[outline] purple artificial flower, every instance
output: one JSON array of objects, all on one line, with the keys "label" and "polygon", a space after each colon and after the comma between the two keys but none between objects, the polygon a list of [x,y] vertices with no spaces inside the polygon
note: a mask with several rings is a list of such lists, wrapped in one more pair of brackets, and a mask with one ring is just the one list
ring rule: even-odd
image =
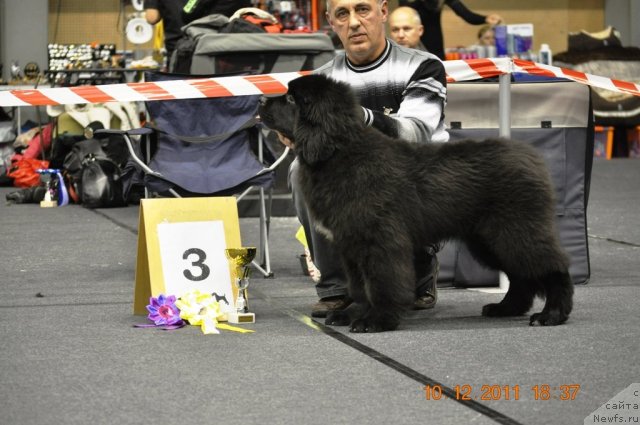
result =
[{"label": "purple artificial flower", "polygon": [[181,324],[182,320],[180,317],[179,309],[175,306],[176,297],[172,295],[168,296],[161,294],[156,298],[150,296],[150,304],[146,307],[149,312],[148,319],[154,322],[155,326],[172,325]]}]

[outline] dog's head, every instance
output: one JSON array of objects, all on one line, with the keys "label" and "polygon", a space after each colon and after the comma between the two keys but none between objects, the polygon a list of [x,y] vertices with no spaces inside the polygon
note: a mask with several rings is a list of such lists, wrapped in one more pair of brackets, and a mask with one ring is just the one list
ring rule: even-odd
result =
[{"label": "dog's head", "polygon": [[263,122],[272,129],[280,132],[294,143],[294,152],[309,165],[328,160],[338,147],[341,140],[348,140],[349,134],[363,126],[362,111],[348,84],[342,83],[320,74],[305,76],[292,80],[285,95],[277,97],[262,97],[258,112]]}]

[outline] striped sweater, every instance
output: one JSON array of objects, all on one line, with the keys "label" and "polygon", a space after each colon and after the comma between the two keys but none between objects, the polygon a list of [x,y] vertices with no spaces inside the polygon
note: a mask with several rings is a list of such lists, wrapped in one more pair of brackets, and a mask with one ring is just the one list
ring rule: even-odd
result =
[{"label": "striped sweater", "polygon": [[315,70],[337,80],[349,83],[359,98],[365,112],[364,116],[367,124],[376,128],[390,136],[397,137],[413,142],[446,142],[450,138],[444,123],[444,109],[446,102],[446,77],[443,64],[438,58],[429,53],[403,47],[387,39],[386,49],[380,57],[371,63],[363,66],[357,66],[349,62],[344,52],[339,53],[332,61]]}]

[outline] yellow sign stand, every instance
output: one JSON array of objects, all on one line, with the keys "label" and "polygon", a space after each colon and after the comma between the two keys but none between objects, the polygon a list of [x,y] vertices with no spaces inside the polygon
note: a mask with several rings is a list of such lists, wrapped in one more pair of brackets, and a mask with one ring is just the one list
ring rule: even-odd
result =
[{"label": "yellow sign stand", "polygon": [[[210,197],[208,198],[187,198],[143,199],[140,204],[134,302],[134,314],[145,315],[150,296],[156,297],[161,294],[178,296],[190,289],[214,286],[224,288],[218,294],[222,292],[226,297],[228,307],[232,307],[237,295],[237,288],[231,284],[235,279],[235,269],[226,258],[224,249],[228,247],[242,247],[236,200],[232,197]],[[167,293],[168,287],[179,293]]]}]

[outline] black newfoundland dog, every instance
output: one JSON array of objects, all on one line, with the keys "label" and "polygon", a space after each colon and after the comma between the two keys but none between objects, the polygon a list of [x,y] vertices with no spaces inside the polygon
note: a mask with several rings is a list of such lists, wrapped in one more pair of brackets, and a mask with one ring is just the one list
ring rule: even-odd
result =
[{"label": "black newfoundland dog", "polygon": [[491,267],[505,271],[510,281],[509,289],[502,302],[483,306],[483,316],[521,316],[531,309],[536,294],[546,299],[543,310],[530,316],[530,324],[559,325],[566,321],[572,309],[573,286],[568,273],[568,258],[559,244],[555,229],[553,187],[544,161],[531,146],[511,140],[490,139],[479,142],[471,140],[438,144],[408,142],[391,138],[363,124],[361,108],[349,86],[321,75],[310,75],[291,80],[286,96],[262,98],[259,113],[266,125],[291,139],[299,162],[299,183],[316,226],[330,236],[342,260],[349,282],[349,295],[354,301],[347,315],[334,315],[327,318],[327,324],[350,324],[351,332],[376,332],[397,329],[402,313],[414,303],[416,274],[413,257],[422,247],[452,238],[465,241],[476,258]]}]

